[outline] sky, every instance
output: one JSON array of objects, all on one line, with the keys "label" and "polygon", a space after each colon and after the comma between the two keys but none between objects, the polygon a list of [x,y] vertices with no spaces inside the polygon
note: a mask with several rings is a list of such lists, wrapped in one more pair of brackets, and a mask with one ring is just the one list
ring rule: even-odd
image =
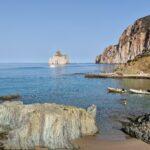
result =
[{"label": "sky", "polygon": [[127,26],[133,24],[136,19],[149,15],[150,15],[150,0],[0,0],[0,62],[44,62],[48,62],[49,57],[53,55],[57,49],[61,49],[63,53],[69,55],[71,62],[76,63],[81,63],[94,62],[97,55],[103,52],[104,48],[112,44],[117,44],[119,37]]}]

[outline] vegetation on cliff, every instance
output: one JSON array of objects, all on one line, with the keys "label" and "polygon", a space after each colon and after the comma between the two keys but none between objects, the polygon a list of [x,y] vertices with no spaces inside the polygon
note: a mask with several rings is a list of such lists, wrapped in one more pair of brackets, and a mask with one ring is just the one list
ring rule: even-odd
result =
[{"label": "vegetation on cliff", "polygon": [[134,60],[130,61],[127,62],[127,63],[119,65],[115,70],[115,72],[120,72],[124,74],[150,74],[150,55],[139,55],[141,56],[137,56]]}]

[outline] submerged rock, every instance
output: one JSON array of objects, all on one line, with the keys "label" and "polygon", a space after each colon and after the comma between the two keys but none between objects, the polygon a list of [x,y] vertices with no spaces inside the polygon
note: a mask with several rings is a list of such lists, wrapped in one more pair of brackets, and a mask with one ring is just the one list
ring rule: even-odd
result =
[{"label": "submerged rock", "polygon": [[125,122],[123,123],[123,127],[122,129],[123,131],[131,136],[142,140],[145,141],[145,142],[150,144],[150,114],[146,114],[135,118],[130,118],[130,120],[129,118],[130,122]]},{"label": "submerged rock", "polygon": [[21,102],[6,102],[1,104],[0,105],[0,121],[1,131],[6,130],[4,127],[8,128],[7,140],[2,141],[5,148],[8,149],[32,149],[36,146],[46,147],[50,149],[72,149],[73,147],[71,141],[82,136],[87,135],[94,135],[98,130],[95,123],[95,113],[96,107],[94,106],[86,111],[86,110],[70,106],[66,106],[54,104],[47,104],[49,103],[41,104],[35,104],[25,105]]},{"label": "submerged rock", "polygon": [[18,94],[14,94],[10,95],[0,96],[0,101],[8,101],[20,99],[22,97]]}]

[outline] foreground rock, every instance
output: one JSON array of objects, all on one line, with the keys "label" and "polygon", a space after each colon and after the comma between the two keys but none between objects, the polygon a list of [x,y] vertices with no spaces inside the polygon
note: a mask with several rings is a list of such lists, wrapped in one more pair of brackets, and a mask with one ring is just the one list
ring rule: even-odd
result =
[{"label": "foreground rock", "polygon": [[127,122],[123,123],[123,127],[122,129],[123,131],[131,136],[142,140],[145,141],[145,142],[150,144],[150,114],[147,114],[134,118],[131,119],[130,117],[130,122]]},{"label": "foreground rock", "polygon": [[69,63],[69,59],[67,55],[63,55],[60,51],[57,51],[55,55],[51,58],[49,60],[49,65],[64,65]]},{"label": "foreground rock", "polygon": [[104,50],[103,54],[96,57],[96,63],[125,63],[130,60],[133,60],[137,55],[141,55],[144,52],[150,50],[150,15],[139,19],[132,25],[127,28],[122,34],[117,45],[112,45],[108,47]]},{"label": "foreground rock", "polygon": [[95,124],[95,120],[96,108],[93,104],[87,111],[83,109],[80,109],[75,107],[67,106],[52,104],[39,104],[25,105],[20,102],[6,102],[1,104],[0,105],[0,133],[7,133],[7,139],[0,140],[6,149],[34,149],[35,146],[46,147],[50,149],[72,149],[73,147],[71,141],[82,136],[87,135],[94,135],[98,130]]}]

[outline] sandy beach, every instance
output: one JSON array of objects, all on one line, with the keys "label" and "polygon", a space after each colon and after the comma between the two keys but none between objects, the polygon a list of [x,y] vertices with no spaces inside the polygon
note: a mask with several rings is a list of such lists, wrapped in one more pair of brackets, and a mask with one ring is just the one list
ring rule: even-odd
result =
[{"label": "sandy beach", "polygon": [[80,148],[78,149],[85,150],[135,150],[133,149],[140,150],[150,150],[150,145],[145,143],[140,140],[135,139],[133,138],[121,141],[111,140],[103,140],[96,138],[98,137],[87,136],[81,139],[79,139],[73,142]]}]

